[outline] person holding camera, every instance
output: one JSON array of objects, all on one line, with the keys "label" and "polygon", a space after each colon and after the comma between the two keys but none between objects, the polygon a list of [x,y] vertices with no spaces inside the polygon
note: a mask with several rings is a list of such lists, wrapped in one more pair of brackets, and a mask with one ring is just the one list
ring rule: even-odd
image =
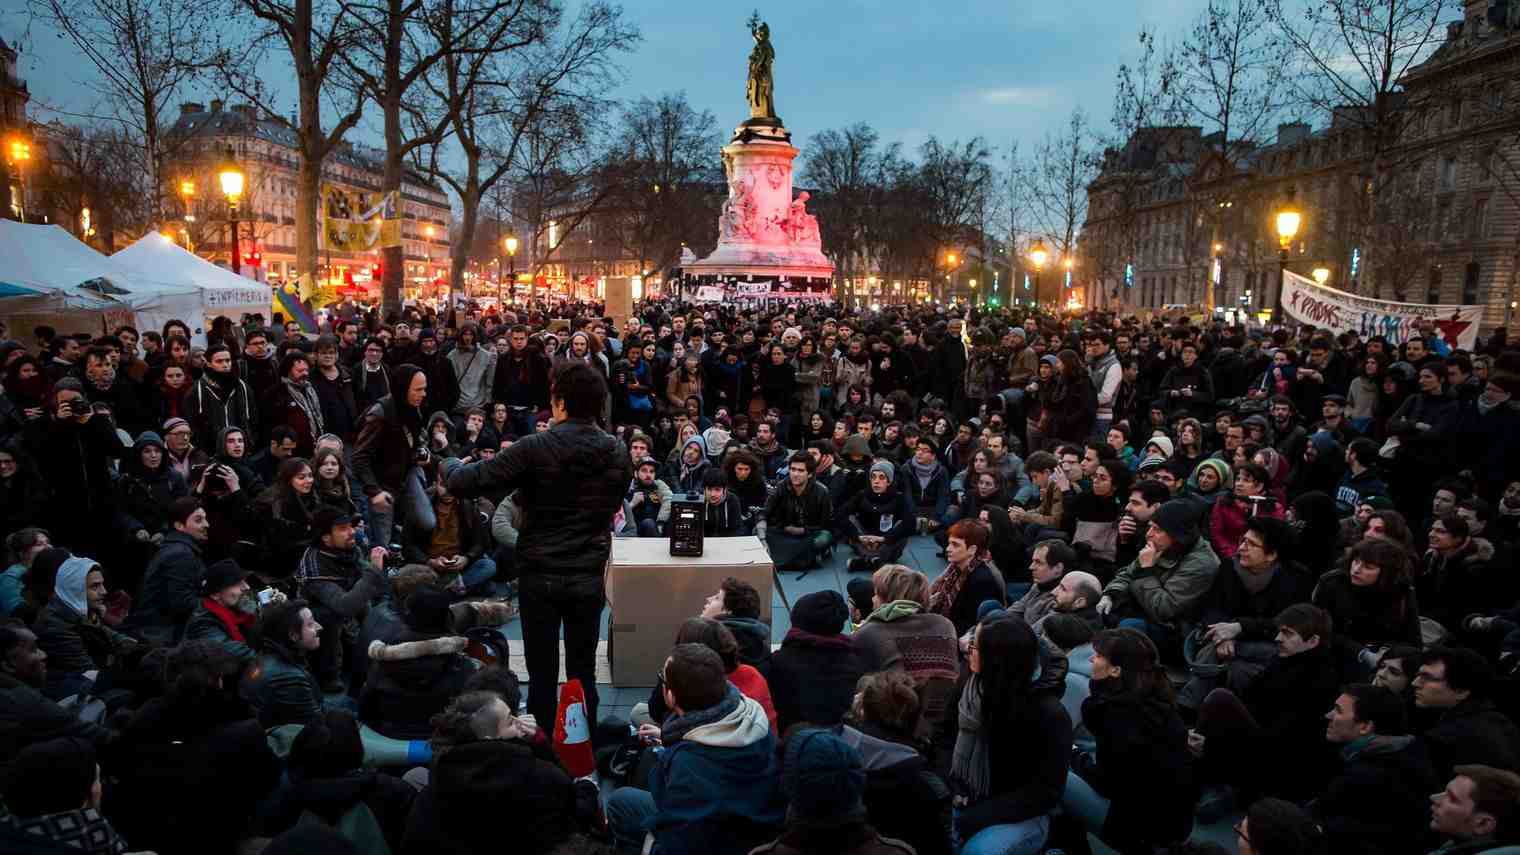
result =
[{"label": "person holding camera", "polygon": [[110,516],[113,479],[112,464],[129,450],[118,434],[108,408],[89,404],[78,379],[65,377],[54,386],[48,417],[28,421],[23,431],[24,444],[37,464],[40,480],[51,489],[47,507],[40,509],[38,522],[54,534],[56,543],[71,548],[77,554],[97,554],[99,541],[107,533],[99,521]]},{"label": "person holding camera", "polygon": [[385,591],[384,564],[387,553],[383,546],[375,546],[365,555],[355,541],[355,517],[333,507],[322,507],[314,514],[312,526],[316,539],[302,556],[296,572],[299,597],[307,601],[316,620],[325,628],[312,665],[323,692],[331,693],[344,691],[339,675],[341,652],[345,636],[356,637],[359,623],[372,602]]}]

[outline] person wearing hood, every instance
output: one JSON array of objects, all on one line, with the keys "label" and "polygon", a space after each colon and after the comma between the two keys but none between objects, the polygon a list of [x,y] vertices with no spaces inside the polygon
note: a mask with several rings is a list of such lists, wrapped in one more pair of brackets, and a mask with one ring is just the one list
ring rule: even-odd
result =
[{"label": "person wearing hood", "polygon": [[204,550],[209,537],[210,525],[205,510],[197,499],[188,497],[177,500],[169,506],[166,518],[172,528],[163,538],[161,546],[144,573],[140,600],[128,621],[129,628],[148,640],[168,644],[177,643],[197,605],[207,568],[204,562]]},{"label": "person wearing hood", "polygon": [[[167,509],[174,500],[188,496],[191,489],[183,476],[170,466],[164,443],[157,433],[145,431],[137,439],[132,450],[124,459],[115,485],[118,522],[128,541],[141,544],[161,540],[168,528]],[[126,590],[135,590],[136,585],[124,585]]]},{"label": "person wearing hood", "polygon": [[402,488],[415,464],[418,450],[426,445],[422,407],[427,397],[429,380],[421,368],[408,363],[398,366],[395,371],[394,393],[377,400],[363,416],[352,459],[353,469],[367,496],[371,539],[376,544],[389,544],[397,513],[396,506],[405,496]]},{"label": "person wearing hood", "polygon": [[359,716],[379,733],[397,740],[426,740],[432,733],[431,719],[444,710],[450,700],[462,693],[465,681],[474,670],[472,661],[463,654],[467,640],[450,632],[449,607],[458,599],[439,587],[425,585],[413,590],[399,606],[402,630],[387,640],[372,639],[366,652],[371,667],[359,698]]},{"label": "person wearing hood", "polygon": [[1180,704],[1196,710],[1212,689],[1224,683],[1241,692],[1278,653],[1273,638],[1276,632],[1276,616],[1289,606],[1310,600],[1316,578],[1301,565],[1289,560],[1288,552],[1292,544],[1291,529],[1279,519],[1261,516],[1249,518],[1230,560],[1232,567],[1221,569],[1205,601],[1198,624],[1199,629],[1184,642],[1184,655],[1192,675],[1181,693]]},{"label": "person wearing hood", "polygon": [[878,459],[871,465],[869,488],[855,494],[839,511],[839,524],[847,542],[857,555],[848,562],[848,572],[873,572],[883,565],[897,561],[915,529],[915,510],[911,499],[893,484],[896,472],[890,461]]},{"label": "person wearing hood", "polygon": [[1152,517],[1146,537],[1147,543],[1132,563],[1120,571],[1105,588],[1097,612],[1120,624],[1143,631],[1164,649],[1180,645],[1187,626],[1196,621],[1204,598],[1213,585],[1219,566],[1219,559],[1198,529],[1196,508],[1188,501],[1172,500],[1163,504]]},{"label": "person wearing hood", "polygon": [[1346,468],[1342,478],[1334,493],[1338,517],[1344,518],[1352,516],[1366,499],[1374,497],[1386,497],[1389,489],[1374,467],[1378,465],[1378,445],[1366,437],[1357,437],[1346,445],[1344,453]]},{"label": "person wearing hood", "polygon": [[690,493],[699,492],[702,488],[704,475],[711,465],[708,460],[706,446],[700,434],[693,434],[682,445],[679,457],[674,467],[668,472],[664,481],[673,493]]},{"label": "person wearing hood", "polygon": [[785,742],[780,784],[788,802],[786,827],[779,839],[753,849],[751,855],[800,855],[817,852],[833,852],[845,855],[909,855],[918,851],[905,841],[885,837],[871,824],[865,802],[866,774],[860,753],[842,737],[827,729],[811,728],[797,731]]},{"label": "person wearing hood", "polygon": [[613,792],[606,801],[607,826],[620,852],[639,852],[651,836],[653,853],[746,852],[769,839],[785,818],[786,802],[780,787],[774,736],[761,704],[743,694],[728,681],[721,656],[704,643],[676,644],[661,671],[663,697],[671,714],[649,740],[656,746],[656,764],[650,773],[648,791],[626,786]]},{"label": "person wearing hood", "polygon": [[1289,479],[1288,492],[1293,495],[1309,492],[1317,492],[1334,495],[1342,479],[1345,467],[1344,450],[1333,434],[1325,431],[1318,431],[1311,435],[1304,447],[1301,458],[1293,469]]},{"label": "person wearing hood", "polygon": [[458,387],[457,400],[453,402],[452,413],[462,415],[472,408],[485,408],[491,404],[497,357],[495,349],[481,346],[479,329],[474,323],[466,323],[460,328],[456,345],[446,358],[453,371]]},{"label": "person wearing hood", "polygon": [[778,571],[806,571],[817,563],[819,555],[832,546],[833,505],[829,491],[813,478],[817,463],[811,454],[797,451],[789,460],[786,479],[769,495],[764,511],[765,543]]},{"label": "person wearing hood", "polygon": [[1340,752],[1341,767],[1324,791],[1307,806],[1324,829],[1331,851],[1351,855],[1380,855],[1391,852],[1428,850],[1428,830],[1427,810],[1430,794],[1440,787],[1425,746],[1409,733],[1403,699],[1389,688],[1362,683],[1347,685],[1326,714],[1325,738]]},{"label": "person wearing hood", "polygon": [[[251,435],[257,432],[259,425],[259,410],[254,390],[250,384],[235,374],[232,350],[225,344],[213,344],[206,349],[205,358],[206,369],[195,383],[186,397],[182,413],[194,432],[195,444],[203,448],[218,448],[217,440],[224,428],[232,426],[239,427]],[[274,366],[270,364],[271,375]]]},{"label": "person wearing hood", "polygon": [[1075,753],[1062,797],[1066,813],[1108,845],[1121,852],[1148,851],[1186,839],[1192,830],[1195,797],[1187,731],[1177,710],[1171,686],[1153,641],[1137,630],[1122,628],[1102,631],[1092,640],[1090,694],[1082,704],[1082,722],[1096,741],[1095,751]]},{"label": "person wearing hood", "polygon": [[119,855],[127,850],[127,842],[100,812],[102,789],[97,750],[89,741],[68,736],[32,744],[21,752],[10,766],[0,808],[0,850],[17,855],[40,855],[44,853],[78,853],[82,855]]},{"label": "person wearing hood", "polygon": [[759,594],[751,584],[734,577],[724,579],[717,591],[705,601],[700,617],[716,620],[728,628],[738,644],[738,660],[751,666],[768,679],[772,654],[770,624],[760,620],[761,608]]},{"label": "person wearing hood", "polygon": [[311,367],[309,356],[298,350],[289,350],[279,361],[279,381],[269,388],[262,400],[261,425],[267,432],[278,426],[288,427],[294,434],[295,442],[294,455],[309,460],[314,452],[316,439],[326,432],[322,401],[310,379]]},{"label": "person wearing hood", "polygon": [[709,537],[732,537],[739,536],[749,529],[750,524],[747,520],[739,498],[728,489],[728,478],[722,470],[709,468],[703,475],[704,517],[704,534]]},{"label": "person wearing hood", "polygon": [[[118,658],[139,645],[137,641],[102,622],[107,592],[103,571],[98,563],[83,557],[70,557],[59,566],[55,582],[54,596],[42,610],[32,628],[37,637],[37,645],[46,655],[51,664],[44,694],[56,700],[76,694],[90,687],[92,682],[86,675],[87,670],[103,672]],[[103,692],[108,682],[103,673],[96,680]]]},{"label": "person wearing hood", "polygon": [[439,339],[433,328],[422,328],[418,332],[415,344],[409,349],[405,348],[398,339],[399,350],[394,353],[400,364],[411,363],[421,368],[426,375],[428,384],[427,396],[424,406],[428,412],[439,411],[452,412],[460,395],[460,388],[455,367],[441,348]]}]

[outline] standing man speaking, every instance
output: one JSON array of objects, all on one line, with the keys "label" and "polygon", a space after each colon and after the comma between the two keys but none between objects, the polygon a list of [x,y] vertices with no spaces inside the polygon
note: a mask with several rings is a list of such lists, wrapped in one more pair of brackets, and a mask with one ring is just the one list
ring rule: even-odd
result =
[{"label": "standing man speaking", "polygon": [[605,596],[603,574],[610,552],[612,522],[632,478],[630,457],[622,442],[596,426],[609,392],[602,376],[585,362],[569,360],[554,370],[550,385],[551,429],[526,436],[490,459],[455,468],[448,478],[447,489],[460,498],[519,490],[523,515],[516,552],[524,649],[530,683],[529,710],[544,727],[555,720],[559,666],[558,643],[563,625],[567,677],[580,679],[586,691],[589,721],[596,721],[595,657]]}]

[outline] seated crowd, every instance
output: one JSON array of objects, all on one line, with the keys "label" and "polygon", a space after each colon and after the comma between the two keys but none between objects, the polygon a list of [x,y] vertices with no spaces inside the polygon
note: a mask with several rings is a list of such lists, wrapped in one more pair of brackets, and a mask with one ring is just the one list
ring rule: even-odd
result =
[{"label": "seated crowd", "polygon": [[[1194,832],[1230,816],[1239,853],[1469,853],[1520,845],[1520,586],[1513,571],[1520,517],[1520,357],[1498,330],[1467,351],[1427,324],[1399,342],[1306,328],[1263,330],[996,309],[948,318],[931,306],[849,315],[821,305],[748,310],[649,300],[619,325],[576,302],[380,316],[337,305],[317,335],[256,318],[80,338],[37,328],[35,345],[0,341],[0,507],[8,565],[0,577],[0,852],[486,852],[505,846],[531,853],[1020,853],[1089,851],[1094,837],[1116,852],[1211,851]],[[665,537],[676,504],[699,504],[707,537],[757,536],[780,572],[806,572],[838,556],[848,584],[799,597],[778,646],[759,591],[730,578],[680,627],[649,696],[626,721],[596,717],[595,686],[585,686],[593,752],[578,749],[552,685],[520,685],[504,629],[549,569],[530,565],[544,497],[456,473],[569,434],[560,389],[589,377],[601,406],[594,435],[618,446],[603,537]],[[592,471],[553,506],[592,515]]]}]

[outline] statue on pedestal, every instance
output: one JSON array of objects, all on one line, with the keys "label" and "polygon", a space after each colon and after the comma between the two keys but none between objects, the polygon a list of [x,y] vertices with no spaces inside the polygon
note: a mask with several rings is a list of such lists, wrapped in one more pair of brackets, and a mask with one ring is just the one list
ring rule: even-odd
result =
[{"label": "statue on pedestal", "polygon": [[761,21],[756,11],[748,21],[752,35],[756,43],[750,55],[747,85],[747,95],[752,119],[776,119],[773,95],[773,77],[772,70],[775,54],[770,42],[768,25]]}]

